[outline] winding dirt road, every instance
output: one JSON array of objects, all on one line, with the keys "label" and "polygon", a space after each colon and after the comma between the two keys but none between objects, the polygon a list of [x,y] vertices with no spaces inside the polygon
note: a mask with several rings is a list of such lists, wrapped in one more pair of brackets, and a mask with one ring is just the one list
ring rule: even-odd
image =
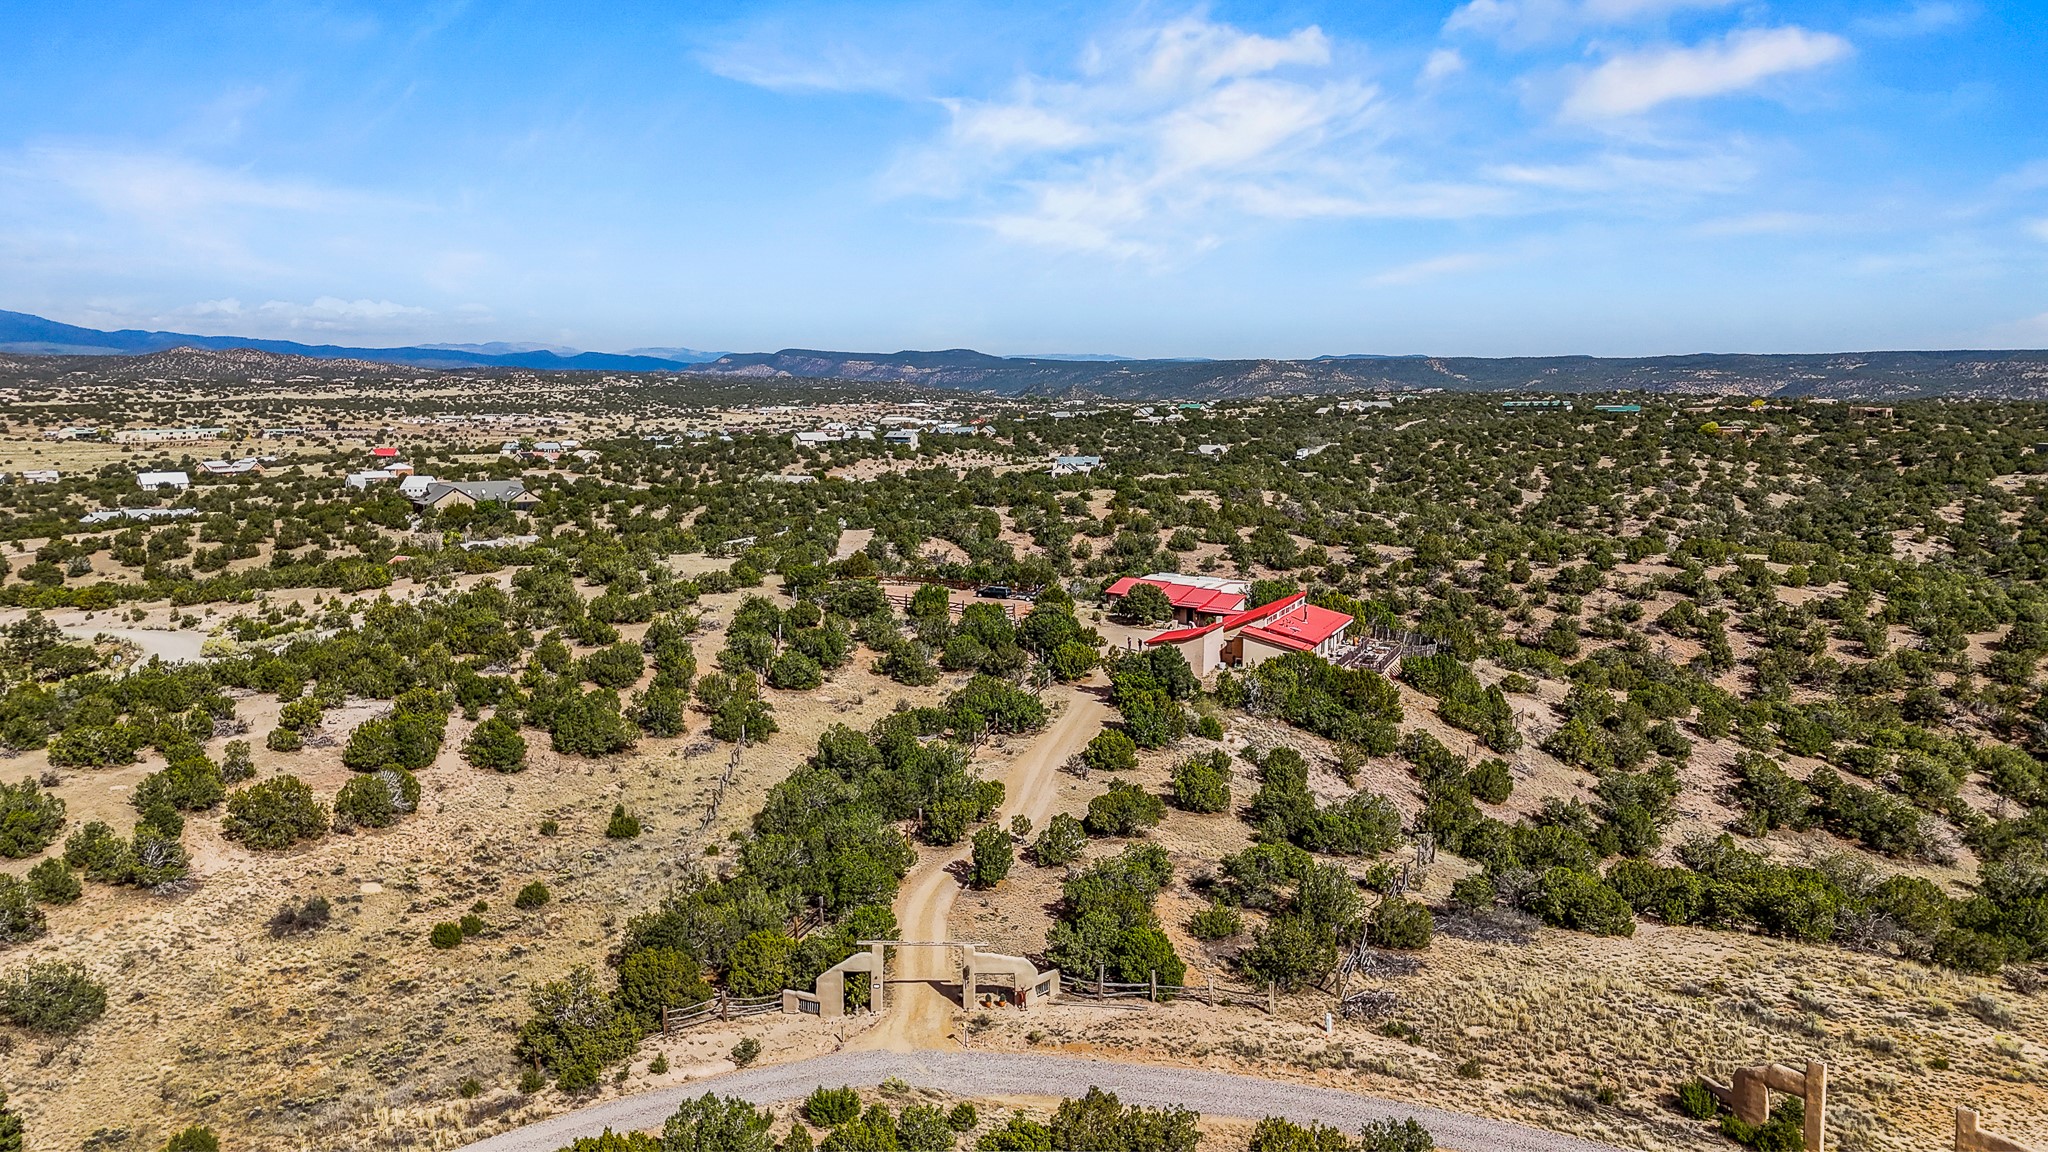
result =
[{"label": "winding dirt road", "polygon": [[[849,1048],[905,1052],[958,1047],[954,1027],[959,1007],[954,999],[960,974],[953,966],[952,949],[941,947],[897,948],[893,981],[886,990],[890,1000],[880,1023],[849,1042]],[[1006,800],[994,821],[1005,826],[1011,817],[1022,813],[1036,827],[1043,826],[1057,793],[1055,778],[1061,765],[1081,751],[1109,717],[1109,709],[1094,693],[1078,687],[1048,690],[1048,703],[1064,698],[1066,708],[1054,723],[1009,764],[1003,776]],[[938,941],[948,939],[948,918],[961,884],[950,869],[971,856],[971,844],[925,857],[903,881],[895,907],[900,939]]]},{"label": "winding dirt road", "polygon": [[[1611,1147],[1544,1130],[1345,1092],[1200,1069],[1166,1067],[1051,1054],[966,1051],[956,1036],[958,971],[952,968],[950,948],[899,948],[888,1010],[877,1025],[850,1041],[846,1050],[790,1063],[750,1068],[598,1104],[467,1145],[461,1152],[555,1152],[576,1138],[611,1131],[657,1130],[681,1102],[712,1091],[765,1105],[804,1096],[817,1086],[876,1085],[889,1076],[967,1096],[1078,1097],[1095,1085],[1115,1092],[1127,1103],[1151,1106],[1180,1105],[1207,1115],[1320,1121],[1349,1131],[1370,1120],[1416,1118],[1446,1147],[1493,1152],[1616,1152]],[[997,819],[1023,814],[1042,827],[1057,793],[1054,774],[1102,727],[1110,712],[1095,694],[1081,689],[1057,689],[1065,694],[1065,712],[1005,770],[1006,802]],[[908,940],[944,940],[959,882],[950,869],[972,853],[964,846],[926,857],[905,879],[896,906],[900,938]]]}]

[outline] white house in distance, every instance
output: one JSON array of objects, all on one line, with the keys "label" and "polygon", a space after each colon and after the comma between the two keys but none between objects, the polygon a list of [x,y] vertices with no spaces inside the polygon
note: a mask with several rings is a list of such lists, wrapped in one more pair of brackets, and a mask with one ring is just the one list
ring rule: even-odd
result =
[{"label": "white house in distance", "polygon": [[143,428],[118,430],[112,434],[115,443],[158,443],[191,442],[225,438],[228,432],[226,427],[185,427],[181,428]]},{"label": "white house in distance", "polygon": [[145,491],[154,491],[165,488],[176,490],[184,490],[190,488],[190,476],[185,471],[163,471],[161,472],[145,472],[138,475],[137,480],[139,488]]},{"label": "white house in distance", "polygon": [[25,483],[56,483],[62,478],[58,470],[24,470],[21,474],[21,480]]},{"label": "white house in distance", "polygon": [[1054,477],[1091,473],[1102,465],[1102,459],[1098,454],[1088,456],[1054,456],[1049,474]]},{"label": "white house in distance", "polygon": [[231,461],[215,459],[201,462],[200,468],[209,475],[232,476],[236,475],[259,474],[263,471],[261,463],[257,457],[248,457]]}]

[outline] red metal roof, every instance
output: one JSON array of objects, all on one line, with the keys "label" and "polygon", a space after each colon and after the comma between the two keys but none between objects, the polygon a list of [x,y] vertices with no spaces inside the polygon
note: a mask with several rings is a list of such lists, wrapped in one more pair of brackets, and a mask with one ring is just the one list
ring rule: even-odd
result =
[{"label": "red metal roof", "polygon": [[1246,598],[1241,594],[1188,585],[1125,576],[1111,584],[1104,592],[1111,597],[1123,597],[1139,584],[1147,584],[1160,589],[1166,596],[1173,607],[1206,614],[1223,614],[1239,610]]},{"label": "red metal roof", "polygon": [[1179,643],[1206,635],[1217,630],[1242,630],[1266,642],[1295,651],[1310,651],[1354,621],[1348,614],[1308,604],[1304,593],[1297,594],[1229,616],[1205,625],[1162,632],[1145,640],[1146,645]]},{"label": "red metal roof", "polygon": [[1264,641],[1297,651],[1309,651],[1354,622],[1349,614],[1301,602],[1295,607],[1274,615],[1263,624],[1245,629],[1246,633]]}]

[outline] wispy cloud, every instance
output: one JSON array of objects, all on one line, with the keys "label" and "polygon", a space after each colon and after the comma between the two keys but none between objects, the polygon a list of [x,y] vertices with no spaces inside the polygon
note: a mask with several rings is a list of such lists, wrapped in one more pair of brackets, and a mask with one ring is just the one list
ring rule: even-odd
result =
[{"label": "wispy cloud", "polygon": [[1483,188],[1405,178],[1377,145],[1386,133],[1387,106],[1377,87],[1340,62],[1330,39],[1316,26],[1268,37],[1196,16],[1134,30],[1088,47],[1073,75],[1024,77],[1000,98],[944,100],[950,123],[940,138],[908,154],[889,177],[892,191],[968,202],[971,215],[1001,236],[1035,244],[1133,257],[1186,253],[1219,243],[1233,220],[1376,216],[1461,216],[1497,208],[1497,194]]},{"label": "wispy cloud", "polygon": [[1466,69],[1466,62],[1460,53],[1452,49],[1438,49],[1430,53],[1420,73],[1420,79],[1425,83],[1432,83],[1462,72]]},{"label": "wispy cloud", "polygon": [[1868,14],[1854,22],[1855,30],[1868,35],[1888,37],[1905,37],[1926,35],[1962,24],[1975,15],[1972,8],[1945,0],[1922,0],[1903,10]]},{"label": "wispy cloud", "polygon": [[1497,258],[1483,253],[1452,253],[1416,261],[1391,268],[1370,277],[1369,283],[1379,286],[1402,286],[1474,270],[1497,263]]},{"label": "wispy cloud", "polygon": [[198,302],[174,313],[175,317],[201,321],[221,321],[248,327],[253,322],[260,330],[308,330],[322,332],[350,332],[366,330],[386,332],[409,321],[417,321],[434,315],[430,309],[386,300],[348,299],[322,295],[308,304],[281,300],[268,300],[248,308],[232,297]]},{"label": "wispy cloud", "polygon": [[1474,34],[1492,38],[1513,47],[1525,47],[1569,38],[1587,29],[1629,24],[1666,16],[1685,9],[1712,9],[1732,6],[1737,0],[1470,0],[1452,13],[1445,23],[1445,32]]},{"label": "wispy cloud", "polygon": [[1841,37],[1794,26],[1737,30],[1718,40],[1687,47],[1669,47],[1613,56],[1582,77],[1563,105],[1566,116],[1581,119],[1600,119],[1635,115],[1676,100],[1699,99],[1747,90],[1773,77],[1817,68],[1851,54],[1851,44]]}]

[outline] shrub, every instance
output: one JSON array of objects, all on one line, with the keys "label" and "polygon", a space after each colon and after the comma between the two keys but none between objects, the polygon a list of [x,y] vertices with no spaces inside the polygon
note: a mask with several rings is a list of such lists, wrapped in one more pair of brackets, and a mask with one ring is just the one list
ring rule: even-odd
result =
[{"label": "shrub", "polygon": [[1193,916],[1188,925],[1191,935],[1200,940],[1214,940],[1231,938],[1241,934],[1243,927],[1242,917],[1237,909],[1218,901],[1212,901],[1207,907]]},{"label": "shrub", "polygon": [[1194,1152],[1201,1137],[1198,1130],[1199,1114],[1179,1106],[1156,1109],[1122,1105],[1116,1095],[1092,1086],[1083,1098],[1064,1100],[1055,1112],[1048,1126],[1052,1138],[1050,1147],[1061,1149],[1117,1149],[1132,1152]]},{"label": "shrub", "polygon": [[47,930],[47,919],[44,913],[35,903],[29,886],[10,874],[0,873],[0,943],[19,943],[39,937]]},{"label": "shrub", "polygon": [[1051,1152],[1055,1147],[1051,1132],[1047,1126],[1031,1119],[1022,1112],[1013,1112],[1005,1124],[984,1134],[975,1145],[978,1152]]},{"label": "shrub", "polygon": [[820,1086],[803,1102],[802,1109],[805,1119],[814,1126],[826,1128],[835,1127],[859,1117],[862,1105],[858,1094],[853,1088],[827,1089]]},{"label": "shrub", "polygon": [[803,691],[818,688],[823,682],[822,671],[815,660],[801,652],[787,651],[776,658],[768,668],[767,679],[769,686],[780,690]]},{"label": "shrub", "polygon": [[1474,766],[1467,776],[1466,787],[1474,798],[1490,804],[1500,804],[1506,802],[1512,794],[1513,780],[1511,770],[1505,761],[1495,758],[1489,758]]},{"label": "shrub", "polygon": [[473,913],[462,916],[457,924],[465,939],[483,936],[488,930],[488,926],[479,915]]},{"label": "shrub", "polygon": [[622,803],[616,805],[605,830],[605,837],[613,839],[629,839],[638,837],[643,830],[641,822],[637,817],[629,813]]},{"label": "shrub", "polygon": [[908,1152],[948,1152],[955,1146],[956,1134],[945,1114],[935,1107],[923,1104],[912,1104],[904,1107],[895,1122],[895,1137],[898,1147]]},{"label": "shrub", "polygon": [[333,822],[338,831],[358,826],[380,828],[395,824],[399,818],[417,809],[421,793],[419,781],[411,772],[394,766],[349,780],[337,793],[333,808]]},{"label": "shrub", "polygon": [[1398,1121],[1392,1120],[1369,1121],[1362,1126],[1355,1146],[1356,1152],[1432,1152],[1435,1146],[1431,1135],[1413,1117]]},{"label": "shrub", "polygon": [[561,702],[552,716],[550,725],[551,745],[556,752],[589,757],[608,755],[627,750],[637,741],[637,729],[623,718],[617,693],[608,689],[594,689],[587,693],[576,694]]},{"label": "shrub", "polygon": [[1630,902],[1595,874],[1572,868],[1556,867],[1543,872],[1529,909],[1549,924],[1601,936],[1633,936],[1636,929]]},{"label": "shrub", "polygon": [[275,913],[268,923],[270,935],[274,938],[317,930],[330,922],[332,911],[331,904],[324,896],[316,895],[307,899],[304,903],[288,902]]},{"label": "shrub", "polygon": [[1165,592],[1154,585],[1141,583],[1133,586],[1118,602],[1118,614],[1129,622],[1140,625],[1154,623],[1168,619],[1172,615],[1173,607]]},{"label": "shrub", "polygon": [[1682,1083],[1676,1093],[1676,1102],[1680,1112],[1694,1120],[1711,1120],[1719,1110],[1719,1101],[1700,1080],[1694,1079]]},{"label": "shrub", "polygon": [[1228,810],[1231,804],[1231,777],[1228,754],[1219,750],[1204,756],[1196,756],[1184,761],[1175,768],[1172,778],[1172,791],[1175,804],[1184,810],[1197,813],[1216,813]]},{"label": "shrub", "polygon": [[181,812],[203,811],[218,805],[225,795],[225,786],[220,769],[202,754],[176,759],[164,769],[145,776],[138,784],[131,796],[133,807],[146,812],[159,804]]},{"label": "shrub", "polygon": [[1221,741],[1225,734],[1224,728],[1219,719],[1212,715],[1202,715],[1195,722],[1193,730],[1196,735],[1202,738],[1214,741]]},{"label": "shrub", "polygon": [[967,1132],[979,1126],[979,1116],[976,1107],[970,1102],[962,1102],[954,1107],[947,1115],[947,1125],[956,1132]]},{"label": "shrub", "polygon": [[1254,1128],[1247,1152],[1351,1152],[1352,1144],[1341,1130],[1313,1122],[1305,1127],[1281,1118],[1269,1117],[1260,1121]]},{"label": "shrub", "polygon": [[1389,897],[1382,900],[1374,911],[1370,921],[1369,936],[1371,943],[1383,948],[1411,950],[1428,947],[1433,936],[1434,920],[1427,907],[1419,902],[1396,897]]},{"label": "shrub", "polygon": [[79,965],[52,961],[30,964],[15,975],[0,980],[0,1019],[27,1030],[54,1035],[69,1035],[79,1031],[103,1016],[108,1001],[104,988]]},{"label": "shrub", "polygon": [[1453,881],[1450,894],[1454,903],[1462,908],[1470,910],[1484,910],[1494,908],[1498,899],[1497,890],[1492,881],[1483,873],[1475,873]]},{"label": "shrub", "polygon": [[544,906],[551,901],[551,894],[545,883],[535,880],[522,887],[515,897],[513,903],[515,908],[522,910],[533,910]]},{"label": "shrub", "polygon": [[668,738],[683,735],[688,729],[688,692],[679,679],[671,681],[659,676],[646,690],[636,695],[626,716],[647,735],[659,738]]},{"label": "shrub", "polygon": [[537,986],[528,994],[532,1015],[520,1029],[514,1055],[553,1074],[562,1090],[573,1091],[595,1086],[599,1070],[630,1055],[641,1037],[633,1017],[618,1010],[598,988],[595,975],[587,965],[573,970],[564,978]]},{"label": "shrub", "polygon": [[241,788],[228,797],[226,814],[221,823],[222,835],[256,849],[283,849],[302,839],[317,838],[328,830],[327,809],[316,800],[310,788],[295,776],[282,775]]},{"label": "shrub", "polygon": [[617,1004],[620,1010],[634,1016],[647,1031],[659,1028],[664,1008],[688,1008],[708,1000],[713,995],[696,959],[686,952],[670,947],[641,948],[626,958],[619,966]]},{"label": "shrub", "polygon": [[1160,822],[1165,812],[1164,801],[1137,785],[1119,780],[1112,781],[1107,792],[1092,799],[1082,825],[1091,836],[1133,836]]},{"label": "shrub", "polygon": [[736,1067],[745,1068],[757,1060],[762,1050],[762,1046],[759,1040],[753,1037],[746,1037],[737,1042],[729,1054],[729,1058]]},{"label": "shrub", "polygon": [[617,690],[633,685],[644,672],[645,658],[639,645],[624,641],[618,641],[585,656],[579,662],[579,671],[582,678],[602,688]]},{"label": "shrub", "polygon": [[1013,862],[1014,852],[1010,836],[1001,827],[989,826],[978,831],[973,838],[972,864],[970,871],[970,883],[977,889],[992,889],[1005,878]]},{"label": "shrub", "polygon": [[735,943],[727,960],[725,979],[728,989],[738,996],[759,996],[775,994],[791,983],[790,960],[797,943],[776,927],[751,932]]},{"label": "shrub", "polygon": [[220,1145],[217,1136],[210,1128],[195,1125],[187,1128],[171,1136],[162,1152],[219,1152]]},{"label": "shrub", "polygon": [[1092,771],[1119,771],[1133,769],[1137,766],[1136,746],[1129,736],[1114,729],[1104,729],[1092,737],[1083,753],[1083,762]]},{"label": "shrub", "polygon": [[30,895],[40,904],[70,904],[82,896],[82,884],[74,870],[62,857],[53,856],[40,862],[28,871],[26,881]]},{"label": "shrub", "polygon": [[527,744],[517,725],[500,715],[494,715],[475,726],[464,741],[461,752],[466,761],[476,767],[504,773],[514,773],[526,769]]},{"label": "shrub", "polygon": [[64,828],[66,807],[64,800],[45,793],[34,779],[26,777],[17,785],[0,784],[0,855],[12,859],[20,859],[40,853],[55,841]]},{"label": "shrub", "polygon": [[1087,833],[1081,821],[1070,815],[1062,813],[1052,816],[1031,847],[1032,858],[1040,867],[1059,867],[1079,859],[1085,850]]},{"label": "shrub", "polygon": [[444,950],[453,949],[462,943],[465,938],[465,934],[461,925],[455,922],[441,922],[434,925],[429,934],[429,940],[434,948]]},{"label": "shrub", "polygon": [[303,748],[303,738],[297,730],[280,726],[272,730],[266,738],[266,747],[270,750],[280,752],[296,752]]},{"label": "shrub", "polygon": [[1155,971],[1163,984],[1179,984],[1186,968],[1175,952],[1151,906],[1172,877],[1172,865],[1165,851],[1153,844],[1127,844],[1118,856],[1101,860],[1065,881],[1058,918],[1048,936],[1048,954],[1063,970],[1086,974],[1105,968],[1121,981],[1144,981]]},{"label": "shrub", "polygon": [[254,777],[256,771],[249,742],[241,740],[233,740],[226,743],[220,768],[222,782],[229,785],[241,783]]},{"label": "shrub", "polygon": [[1719,1125],[1721,1133],[1738,1143],[1761,1152],[1796,1152],[1804,1147],[1804,1101],[1798,1097],[1787,1096],[1772,1107],[1765,1124],[1751,1125],[1732,1115],[1723,1116]]}]

